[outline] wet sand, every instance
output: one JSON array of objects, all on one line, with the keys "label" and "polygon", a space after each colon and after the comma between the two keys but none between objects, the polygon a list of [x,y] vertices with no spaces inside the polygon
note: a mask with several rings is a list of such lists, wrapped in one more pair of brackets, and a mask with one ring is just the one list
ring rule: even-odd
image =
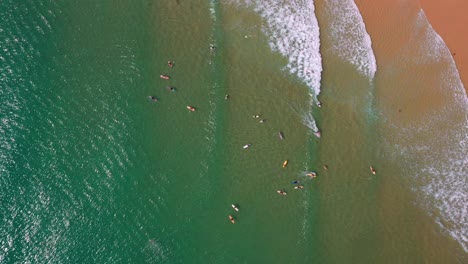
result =
[{"label": "wet sand", "polygon": [[465,12],[468,7],[468,1],[460,0],[447,0],[443,1],[425,0],[419,0],[421,6],[434,29],[444,40],[446,44],[449,48],[454,58],[465,88],[468,92],[468,67],[467,63],[468,59],[468,31],[465,26],[468,25],[468,17]]},{"label": "wet sand", "polygon": [[[458,242],[450,236],[443,235],[440,228],[424,207],[414,207],[414,201],[418,201],[418,191],[407,186],[428,186],[427,179],[416,173],[432,166],[425,156],[413,150],[419,148],[439,149],[452,143],[442,140],[440,131],[453,136],[447,138],[455,138],[451,131],[463,120],[463,111],[456,115],[456,110],[451,111],[446,105],[458,107],[454,98],[458,85],[453,74],[450,53],[439,46],[424,20],[419,13],[421,8],[418,0],[406,1],[383,0],[377,1],[355,0],[366,24],[366,29],[372,40],[372,46],[377,62],[377,71],[374,82],[375,86],[374,96],[376,108],[383,117],[378,125],[379,140],[382,144],[382,152],[391,153],[396,158],[392,161],[386,157],[386,164],[379,167],[381,171],[389,172],[393,175],[400,175],[379,186],[382,199],[378,200],[379,222],[386,228],[377,229],[385,239],[383,248],[390,249],[381,253],[383,263],[390,259],[394,262],[409,262],[456,263],[456,257],[464,254]],[[431,156],[431,161],[442,160],[435,151]],[[401,257],[404,257],[413,261],[402,261]],[[398,230],[398,232],[387,232],[384,230]],[[401,246],[401,241],[406,241],[407,245]],[[415,162],[407,162],[410,156]],[[419,164],[417,168],[413,170],[413,164]],[[460,71],[462,78],[468,76]],[[385,195],[391,193],[389,200]],[[393,253],[398,251],[398,258]],[[452,219],[445,214],[446,219]]]}]

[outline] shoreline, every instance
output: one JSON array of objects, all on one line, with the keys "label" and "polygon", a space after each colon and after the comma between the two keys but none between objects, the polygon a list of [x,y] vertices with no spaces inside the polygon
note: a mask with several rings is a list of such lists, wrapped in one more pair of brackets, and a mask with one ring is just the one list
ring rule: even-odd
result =
[{"label": "shoreline", "polygon": [[468,37],[467,30],[463,27],[468,24],[468,17],[464,14],[466,9],[468,6],[468,2],[464,2],[457,0],[438,1],[424,0],[419,0],[419,5],[423,10],[429,22],[437,33],[441,36],[445,43],[448,47],[454,59],[466,92],[468,93],[468,67],[466,63],[468,59]]}]

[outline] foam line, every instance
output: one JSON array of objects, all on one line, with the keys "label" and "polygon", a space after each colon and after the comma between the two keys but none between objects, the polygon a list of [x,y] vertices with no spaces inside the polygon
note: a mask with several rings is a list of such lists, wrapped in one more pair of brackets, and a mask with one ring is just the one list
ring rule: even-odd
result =
[{"label": "foam line", "polygon": [[357,67],[358,72],[372,79],[373,79],[377,68],[376,59],[372,47],[371,39],[366,30],[366,26],[358,8],[353,0],[328,0],[326,3],[326,11],[332,19],[330,31],[328,31],[332,40],[332,44],[331,48],[334,53],[344,60],[345,60]]},{"label": "foam line", "polygon": [[320,86],[322,67],[322,59],[320,53],[319,27],[315,13],[314,1],[302,1],[298,0],[284,1],[267,0],[255,1],[248,0],[244,1],[238,0],[231,0],[229,1],[239,6],[250,8],[256,12],[264,19],[265,23],[262,28],[269,40],[269,45],[272,50],[279,53],[288,59],[285,69],[295,75],[311,89],[311,93],[315,101],[320,92]]},{"label": "foam line", "polygon": [[427,209],[428,214],[433,215],[436,223],[456,240],[467,253],[468,251],[468,178],[468,123],[468,102],[467,95],[450,51],[442,39],[435,31],[429,23],[423,11],[421,9],[415,21],[414,38],[410,39],[410,43],[416,43],[416,50],[411,49],[412,56],[408,59],[408,64],[417,65],[424,65],[436,63],[442,63],[447,66],[441,73],[439,86],[440,92],[448,95],[448,102],[442,107],[435,109],[431,109],[423,116],[419,122],[414,122],[410,125],[390,124],[391,133],[399,137],[398,145],[393,142],[388,142],[390,148],[398,160],[405,160],[414,178],[414,189],[417,195],[423,197],[419,201],[422,207]]}]

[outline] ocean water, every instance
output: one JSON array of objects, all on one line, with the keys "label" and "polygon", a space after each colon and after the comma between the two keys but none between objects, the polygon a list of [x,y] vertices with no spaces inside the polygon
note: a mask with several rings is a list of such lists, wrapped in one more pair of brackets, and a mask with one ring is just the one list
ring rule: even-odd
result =
[{"label": "ocean water", "polygon": [[[388,31],[371,12],[373,6],[362,2],[326,0],[317,1],[231,0],[216,1],[148,0],[126,1],[10,1],[0,2],[0,216],[0,263],[277,263],[461,263],[467,260],[467,173],[468,99],[451,54],[418,7],[399,15],[386,12],[402,21],[400,27]],[[315,179],[305,175],[310,171],[318,172]],[[300,190],[294,189],[294,181],[305,187]],[[277,195],[277,190],[287,191],[287,196]],[[372,176],[369,167],[375,167],[378,173]],[[234,211],[230,204],[238,204],[239,212]],[[229,222],[228,215],[235,217],[235,225]],[[160,79],[161,74],[170,76],[169,80]],[[155,95],[157,103],[147,98]]]}]

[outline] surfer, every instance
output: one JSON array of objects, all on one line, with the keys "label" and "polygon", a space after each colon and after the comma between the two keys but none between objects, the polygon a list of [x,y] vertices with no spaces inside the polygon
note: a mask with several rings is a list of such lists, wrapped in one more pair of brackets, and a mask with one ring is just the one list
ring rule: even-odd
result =
[{"label": "surfer", "polygon": [[235,211],[239,211],[239,208],[234,204],[231,205],[232,207]]},{"label": "surfer", "polygon": [[319,138],[321,137],[321,132],[317,129],[314,133],[315,136]]},{"label": "surfer", "polygon": [[299,186],[295,186],[294,189],[299,190],[297,189],[301,189],[305,188],[301,185],[297,185]]},{"label": "surfer", "polygon": [[283,140],[284,139],[284,135],[283,132],[280,131],[278,134],[280,139]]},{"label": "surfer", "polygon": [[229,98],[229,95],[227,93],[224,98],[226,100],[230,99]]},{"label": "surfer", "polygon": [[262,123],[266,122],[266,119],[263,119],[258,122]]},{"label": "surfer", "polygon": [[375,175],[376,174],[376,170],[371,166],[370,167],[371,173]]},{"label": "surfer", "polygon": [[175,64],[171,61],[166,62],[168,63],[168,66],[172,68],[174,65]]},{"label": "surfer", "polygon": [[229,220],[230,220],[232,224],[235,224],[235,220],[230,214],[229,216]]},{"label": "surfer", "polygon": [[328,170],[328,165],[324,165],[323,168],[324,170]]},{"label": "surfer", "polygon": [[309,172],[311,173],[307,173],[306,176],[308,176],[312,178],[318,177],[317,176],[316,172]]},{"label": "surfer", "polygon": [[288,164],[288,160],[285,160],[283,163],[282,167],[285,168]]},{"label": "surfer", "polygon": [[159,101],[158,100],[157,97],[153,96],[148,96],[148,98],[155,102]]},{"label": "surfer", "polygon": [[253,115],[253,118],[259,118],[261,116],[259,115]]},{"label": "surfer", "polygon": [[168,80],[171,78],[167,75],[160,75],[161,80],[162,79]]},{"label": "surfer", "polygon": [[195,108],[191,106],[187,106],[187,109],[193,112],[197,110]]},{"label": "surfer", "polygon": [[287,195],[287,193],[286,192],[281,190],[277,190],[277,193],[283,196]]},{"label": "surfer", "polygon": [[243,146],[244,150],[245,149],[249,148],[252,144],[250,143]]}]

